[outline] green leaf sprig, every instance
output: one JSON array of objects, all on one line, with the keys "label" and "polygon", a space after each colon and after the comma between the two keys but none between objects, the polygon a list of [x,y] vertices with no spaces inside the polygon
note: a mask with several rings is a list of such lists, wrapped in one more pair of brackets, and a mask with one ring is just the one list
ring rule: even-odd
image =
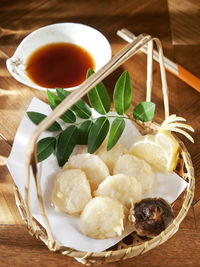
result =
[{"label": "green leaf sprig", "polygon": [[[114,107],[117,114],[110,116],[109,113],[111,104],[109,95],[104,84],[101,82],[88,92],[88,98],[90,106],[84,101],[81,99],[62,115],[59,119],[66,122],[64,130],[58,120],[54,122],[46,131],[54,132],[54,136],[41,139],[37,144],[37,159],[39,163],[49,157],[54,151],[56,156],[59,166],[63,166],[66,162],[77,144],[82,145],[88,145],[88,153],[95,153],[108,135],[107,150],[110,150],[117,143],[125,128],[127,119],[137,122],[137,120],[144,122],[150,121],[153,119],[155,111],[155,104],[151,102],[142,102],[135,107],[132,112],[132,117],[127,117],[126,114],[130,109],[132,98],[132,92],[131,79],[128,71],[124,71],[117,81],[114,89],[113,100]],[[47,89],[47,94],[48,102],[52,110],[64,100],[71,93],[60,88],[56,88],[56,95]],[[30,111],[27,114],[30,120],[37,125],[46,117],[46,115],[38,112]],[[95,109],[100,115],[97,119],[93,118],[91,107]],[[91,76],[94,72],[89,69],[87,74],[87,78]],[[110,124],[109,117],[115,117],[111,125]]]}]

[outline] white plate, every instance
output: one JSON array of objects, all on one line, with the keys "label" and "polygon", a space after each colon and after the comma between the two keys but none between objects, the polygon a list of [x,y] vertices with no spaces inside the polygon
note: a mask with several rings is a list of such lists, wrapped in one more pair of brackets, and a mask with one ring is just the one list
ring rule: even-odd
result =
[{"label": "white plate", "polygon": [[[87,50],[94,60],[95,64],[95,71],[99,70],[103,66],[111,59],[112,54],[110,45],[108,41],[105,36],[95,29],[91,27],[82,24],[76,23],[60,23],[46,26],[36,30],[23,39],[17,48],[13,56],[6,61],[7,68],[12,76],[18,81],[26,85],[36,89],[43,90],[47,89],[36,84],[27,76],[25,68],[26,68],[26,63],[29,56],[40,47],[41,47],[47,44],[54,43],[62,42],[71,43],[80,46],[86,50]],[[65,88],[71,91],[77,88],[77,87]]]}]

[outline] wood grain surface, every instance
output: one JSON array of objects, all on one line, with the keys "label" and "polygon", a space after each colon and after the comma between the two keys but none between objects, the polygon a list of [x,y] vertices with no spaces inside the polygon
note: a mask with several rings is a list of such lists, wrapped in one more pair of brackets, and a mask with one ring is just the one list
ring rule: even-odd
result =
[{"label": "wood grain surface", "polygon": [[[82,266],[72,258],[50,252],[44,244],[29,235],[16,207],[13,192],[13,182],[5,163],[9,155],[18,126],[33,96],[45,101],[47,95],[43,92],[26,87],[12,78],[6,68],[6,59],[12,55],[22,39],[29,33],[38,28],[46,25],[61,22],[79,22],[93,27],[102,32],[108,38],[114,56],[126,43],[115,34],[118,29],[126,28],[137,35],[144,32],[148,33],[161,39],[165,55],[181,65],[200,78],[200,24],[199,17],[200,4],[198,0],[131,0],[127,1],[119,0],[113,1],[89,0],[85,1],[79,0],[74,1],[70,0],[36,0],[31,2],[24,0],[12,1],[0,0],[0,263],[0,267],[43,266]],[[195,141],[194,145],[182,137],[191,155],[195,170],[196,188],[194,202],[179,230],[173,237],[162,245],[145,254],[126,261],[106,264],[102,266],[128,266],[200,266],[199,258],[200,246],[200,121],[200,94],[192,88],[168,72],[167,77],[169,91],[170,113],[185,117],[187,121],[196,131],[193,135]],[[146,72],[146,56],[139,52],[106,79],[105,83],[111,95],[116,80],[124,69],[128,70],[132,78],[133,92],[134,97],[133,105],[145,100]],[[156,103],[157,107],[155,121],[160,122],[164,119],[160,76],[158,63],[154,63],[154,77],[152,101]]]}]

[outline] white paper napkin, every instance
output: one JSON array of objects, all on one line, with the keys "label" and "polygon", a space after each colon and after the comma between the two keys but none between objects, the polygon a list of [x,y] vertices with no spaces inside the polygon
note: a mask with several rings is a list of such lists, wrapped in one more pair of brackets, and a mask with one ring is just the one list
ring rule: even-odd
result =
[{"label": "white paper napkin", "polygon": [[[53,234],[58,241],[64,245],[82,251],[92,251],[97,252],[102,251],[114,245],[127,235],[132,232],[132,229],[126,229],[121,237],[99,240],[89,238],[82,234],[79,224],[79,217],[70,215],[60,212],[55,211],[51,206],[50,203],[52,188],[55,176],[60,169],[57,163],[56,157],[52,154],[49,158],[39,164],[39,169],[41,177],[41,185],[49,220]],[[31,135],[36,126],[29,119],[26,114],[21,122],[15,137],[11,153],[7,161],[7,166],[23,198],[24,198],[24,184],[25,178],[24,167],[26,146]],[[151,192],[147,192],[143,197],[161,197],[167,200],[171,203],[175,201],[179,195],[183,192],[187,185],[187,183],[175,173],[156,173],[156,177],[154,186]],[[127,119],[125,131],[119,141],[126,147],[128,148],[140,134],[133,124]],[[41,225],[45,227],[42,216],[40,215],[34,182],[31,177],[30,195],[31,199],[32,213],[34,217]],[[27,111],[35,111],[43,113],[47,115],[52,111],[47,104],[35,98],[33,98]],[[41,138],[52,135],[54,134],[48,132],[41,135]],[[98,117],[98,114],[94,110],[92,115]]]}]

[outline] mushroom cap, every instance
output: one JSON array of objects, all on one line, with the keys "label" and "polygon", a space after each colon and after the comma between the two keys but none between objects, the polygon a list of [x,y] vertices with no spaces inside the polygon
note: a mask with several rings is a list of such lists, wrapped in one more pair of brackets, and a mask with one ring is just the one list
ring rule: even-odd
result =
[{"label": "mushroom cap", "polygon": [[137,233],[142,236],[153,237],[159,234],[167,228],[172,222],[174,218],[174,215],[171,207],[169,203],[165,200],[161,198],[146,198],[141,201],[135,205],[134,210],[133,208],[132,220],[135,224],[135,228]]}]

